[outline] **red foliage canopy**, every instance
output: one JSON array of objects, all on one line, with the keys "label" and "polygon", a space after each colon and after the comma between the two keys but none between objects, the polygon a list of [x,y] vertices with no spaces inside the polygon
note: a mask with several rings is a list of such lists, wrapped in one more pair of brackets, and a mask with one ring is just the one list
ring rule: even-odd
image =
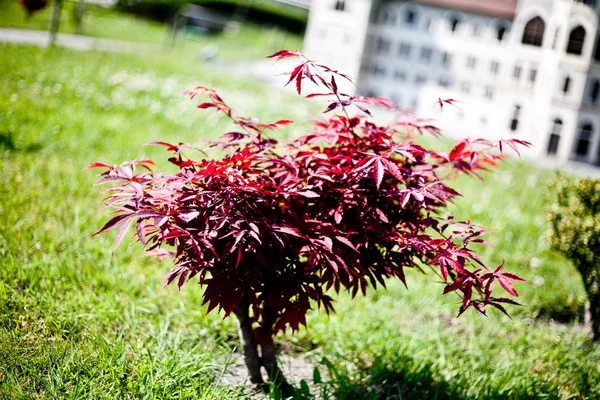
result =
[{"label": "red foliage canopy", "polygon": [[[357,97],[339,93],[336,79],[350,79],[343,74],[305,58],[298,52],[281,51],[271,56],[277,58],[298,57],[303,61],[290,74],[290,82],[295,82],[299,94],[306,79],[325,92],[305,97],[330,96],[332,100],[325,112],[338,110],[342,113],[313,123],[311,132],[281,145],[267,133],[292,122],[287,120],[266,124],[239,115],[213,90],[200,86],[186,93],[192,99],[203,97],[200,109],[213,109],[226,115],[240,130],[225,134],[214,145],[227,150],[222,159],[194,159],[191,144],[152,142],[174,154],[169,160],[180,168],[174,175],[152,172],[153,161],[147,160],[128,162],[118,166],[96,163],[90,167],[106,168],[99,183],[113,184],[104,203],[118,213],[98,233],[118,228],[115,246],[122,240],[131,224],[135,222],[138,240],[153,254],[173,257],[175,266],[165,277],[167,285],[176,280],[179,288],[188,280],[197,279],[204,288],[204,300],[210,311],[218,307],[228,316],[243,303],[251,305],[258,340],[268,340],[274,333],[306,323],[306,314],[313,303],[329,312],[333,310],[329,289],[366,293],[368,286],[385,285],[385,278],[396,277],[406,284],[405,269],[431,266],[447,284],[443,292],[458,292],[462,298],[461,313],[471,306],[483,314],[488,304],[506,313],[503,304],[517,304],[511,299],[492,297],[492,285],[496,281],[513,296],[517,295],[511,283],[522,280],[511,274],[488,270],[472,249],[472,245],[485,244],[481,237],[485,232],[469,222],[455,222],[451,216],[444,215],[444,208],[459,194],[446,184],[457,173],[475,174],[494,166],[502,156],[503,146],[530,145],[515,139],[498,142],[483,140],[462,140],[447,154],[428,150],[412,141],[414,135],[425,132],[438,133],[437,128],[417,120],[380,127],[370,119],[367,106],[374,104],[389,108],[396,108],[388,99]],[[354,106],[359,115],[350,116]]]}]

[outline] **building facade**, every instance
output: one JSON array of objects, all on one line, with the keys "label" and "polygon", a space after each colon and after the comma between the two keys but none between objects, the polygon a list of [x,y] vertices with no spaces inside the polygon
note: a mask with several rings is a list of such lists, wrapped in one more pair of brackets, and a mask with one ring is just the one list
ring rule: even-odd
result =
[{"label": "building facade", "polygon": [[[305,51],[310,57],[324,61],[346,71],[355,78],[359,92],[364,95],[388,97],[403,108],[415,110],[421,116],[434,118],[445,132],[455,136],[498,138],[519,138],[534,143],[536,155],[560,162],[571,160],[600,165],[600,44],[598,28],[600,11],[600,0],[418,0],[410,1],[388,0],[313,0],[305,41]],[[443,112],[434,106],[438,98],[459,100],[457,107],[444,107]]]}]

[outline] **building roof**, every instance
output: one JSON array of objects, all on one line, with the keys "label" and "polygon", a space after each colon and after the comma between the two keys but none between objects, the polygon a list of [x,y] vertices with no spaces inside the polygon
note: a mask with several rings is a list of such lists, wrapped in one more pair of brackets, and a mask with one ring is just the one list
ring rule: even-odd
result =
[{"label": "building roof", "polygon": [[453,9],[500,17],[513,19],[516,13],[517,0],[416,0],[416,3],[426,4]]}]

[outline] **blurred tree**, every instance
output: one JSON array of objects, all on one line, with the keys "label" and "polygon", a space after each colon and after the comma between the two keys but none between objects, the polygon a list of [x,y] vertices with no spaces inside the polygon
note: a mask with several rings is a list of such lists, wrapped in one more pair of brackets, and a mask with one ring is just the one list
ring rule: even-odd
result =
[{"label": "blurred tree", "polygon": [[553,184],[557,199],[556,203],[551,206],[548,217],[551,222],[552,228],[550,239],[553,247],[562,253],[573,262],[581,275],[589,301],[593,335],[595,341],[600,340],[600,180],[592,179],[586,179],[572,180],[559,173]]},{"label": "blurred tree", "polygon": [[87,9],[85,0],[77,0],[76,5],[73,10],[73,18],[75,25],[75,34],[83,34],[84,26],[83,21],[84,23],[84,17]]},{"label": "blurred tree", "polygon": [[59,27],[61,10],[62,8],[62,0],[55,0],[53,5],[53,9],[52,18],[50,24],[50,46],[52,46],[56,43],[56,39]]}]

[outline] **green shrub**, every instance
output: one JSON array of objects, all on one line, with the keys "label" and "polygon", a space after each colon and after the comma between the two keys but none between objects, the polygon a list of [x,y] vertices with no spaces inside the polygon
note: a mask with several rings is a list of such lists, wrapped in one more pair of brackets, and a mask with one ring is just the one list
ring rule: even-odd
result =
[{"label": "green shrub", "polygon": [[585,179],[573,180],[559,174],[553,184],[556,195],[556,203],[550,208],[549,217],[552,226],[551,239],[552,246],[562,253],[573,262],[581,275],[590,304],[594,340],[600,340],[600,180],[592,179]]},{"label": "green shrub", "polygon": [[173,16],[180,8],[189,3],[198,5],[220,11],[232,16],[236,14],[246,20],[257,23],[281,26],[291,31],[300,32],[304,30],[308,17],[308,11],[299,8],[269,0],[258,2],[243,0],[118,0],[118,7],[123,10],[162,21],[167,20]]}]

